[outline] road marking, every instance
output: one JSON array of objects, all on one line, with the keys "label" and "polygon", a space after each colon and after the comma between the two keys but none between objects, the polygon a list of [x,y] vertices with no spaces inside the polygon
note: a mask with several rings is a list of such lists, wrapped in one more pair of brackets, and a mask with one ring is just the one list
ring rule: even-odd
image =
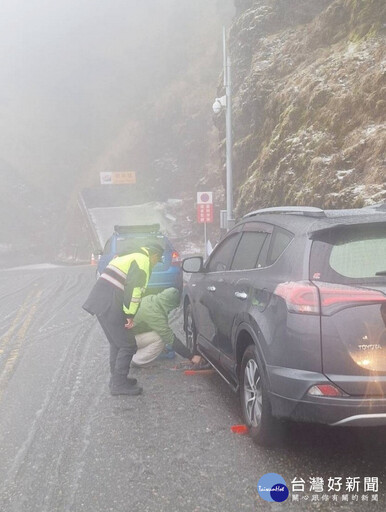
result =
[{"label": "road marking", "polygon": [[[4,367],[0,375],[0,400],[1,400],[3,392],[20,354],[20,349],[22,345],[29,326],[35,314],[40,297],[44,291],[40,290],[38,291],[34,291],[29,294],[19,310],[10,328],[1,340],[0,351],[0,356],[4,351],[5,347],[13,337],[13,335],[22,321],[22,325],[16,334],[15,339],[14,347],[11,351],[7,359]],[[28,312],[26,313],[27,308],[29,308]],[[21,320],[24,315],[24,319],[25,320]]]},{"label": "road marking", "polygon": [[19,309],[16,316],[13,321],[10,328],[8,330],[2,337],[0,340],[0,357],[4,350],[4,349],[8,343],[17,327],[19,326],[20,322],[31,302],[34,295],[36,295],[36,291],[31,291]]}]

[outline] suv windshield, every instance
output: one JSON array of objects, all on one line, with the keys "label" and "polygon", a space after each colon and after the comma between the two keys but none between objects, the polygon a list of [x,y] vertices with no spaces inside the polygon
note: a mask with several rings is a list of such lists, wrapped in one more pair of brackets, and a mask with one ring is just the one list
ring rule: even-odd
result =
[{"label": "suv windshield", "polygon": [[310,279],[343,284],[386,283],[386,224],[377,225],[373,225],[342,227],[330,230],[319,235],[312,245],[310,268]]}]

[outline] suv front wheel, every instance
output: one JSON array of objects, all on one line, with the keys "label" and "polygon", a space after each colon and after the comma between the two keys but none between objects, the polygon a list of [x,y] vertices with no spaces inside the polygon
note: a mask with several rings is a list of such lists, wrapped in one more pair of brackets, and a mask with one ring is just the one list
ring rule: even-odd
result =
[{"label": "suv front wheel", "polygon": [[184,313],[184,322],[186,338],[186,345],[192,354],[194,354],[196,350],[196,330],[192,312],[192,307],[189,302],[186,306]]},{"label": "suv front wheel", "polygon": [[250,435],[257,444],[264,445],[271,445],[277,440],[281,433],[281,422],[272,415],[271,406],[268,397],[267,389],[264,375],[261,368],[261,364],[254,345],[249,345],[244,353],[241,365],[240,382],[240,398],[244,419],[249,429]]}]

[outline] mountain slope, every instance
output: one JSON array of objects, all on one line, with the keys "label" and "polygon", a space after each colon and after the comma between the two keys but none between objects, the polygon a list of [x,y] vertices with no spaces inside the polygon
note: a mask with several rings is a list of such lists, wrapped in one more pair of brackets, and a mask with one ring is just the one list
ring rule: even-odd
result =
[{"label": "mountain slope", "polygon": [[[359,206],[386,199],[386,64],[384,51],[386,40],[386,3],[382,0],[237,0],[237,16],[231,30],[231,50],[234,74],[234,164],[235,196],[238,214],[260,207],[284,204],[310,204],[323,207]],[[221,137],[225,126],[220,122]]]}]

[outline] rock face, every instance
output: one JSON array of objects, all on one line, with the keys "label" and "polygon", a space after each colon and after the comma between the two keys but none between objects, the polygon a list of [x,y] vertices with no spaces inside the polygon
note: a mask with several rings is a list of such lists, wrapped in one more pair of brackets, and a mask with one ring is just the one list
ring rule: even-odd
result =
[{"label": "rock face", "polygon": [[[386,200],[386,4],[384,0],[235,0],[237,15],[230,32],[230,49],[233,73],[233,108],[234,178],[236,213],[240,215],[257,208],[278,205],[309,205],[334,208],[360,206]],[[222,117],[217,120],[222,138],[226,135]]]}]

